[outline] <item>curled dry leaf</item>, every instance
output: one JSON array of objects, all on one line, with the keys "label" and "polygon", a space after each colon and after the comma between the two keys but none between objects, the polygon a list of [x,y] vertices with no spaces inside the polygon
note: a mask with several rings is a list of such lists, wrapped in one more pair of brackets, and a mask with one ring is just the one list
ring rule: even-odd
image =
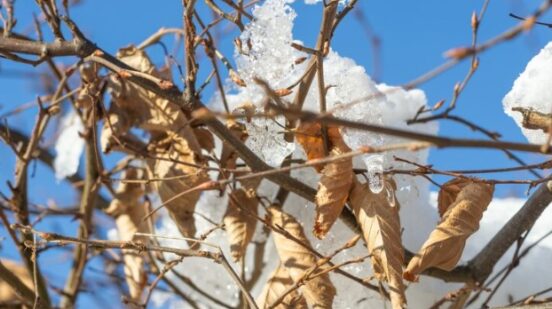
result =
[{"label": "curled dry leaf", "polygon": [[[347,200],[353,179],[352,158],[343,158],[326,164],[325,166],[316,166],[317,170],[322,173],[315,200],[316,204],[316,216],[313,234],[320,239],[324,237],[339,216]],[[298,125],[296,137],[298,143],[301,144],[306,153],[309,160],[318,159],[325,157],[324,150],[324,144],[321,132],[321,126],[319,123],[305,122]],[[327,129],[329,144],[331,148],[329,156],[332,157],[341,155],[350,151],[350,150],[343,141],[338,128],[332,127]]]},{"label": "curled dry leaf", "polygon": [[196,137],[199,143],[201,148],[209,152],[213,151],[215,148],[215,142],[213,134],[207,129],[205,128],[194,128],[194,134]]},{"label": "curled dry leaf", "polygon": [[[102,148],[105,144],[114,143],[109,137],[131,134],[127,131],[133,126],[147,131],[153,135],[162,134],[167,131],[175,132],[188,140],[189,146],[194,152],[200,153],[200,146],[192,130],[188,124],[188,120],[177,105],[127,80],[123,80],[119,77],[113,76],[108,80],[113,100],[108,112],[108,120],[111,114],[117,114],[120,120],[127,120],[120,126],[116,126],[105,124],[102,133]],[[144,51],[133,46],[129,46],[118,51],[117,56],[121,61],[138,71],[148,74],[162,81],[171,79],[170,70],[157,70]]]},{"label": "curled dry leaf", "polygon": [[[34,285],[32,279],[27,270],[24,266],[14,261],[6,259],[2,259],[2,264],[7,268],[25,284],[29,288],[34,291]],[[15,302],[19,298],[8,283],[4,281],[0,280],[0,303],[6,303]]]},{"label": "curled dry leaf", "polygon": [[[195,229],[193,215],[200,192],[182,193],[208,180],[207,175],[203,168],[205,163],[201,156],[201,146],[186,116],[176,104],[166,100],[130,81],[113,75],[109,82],[113,98],[102,133],[102,148],[106,150],[123,139],[123,143],[134,143],[140,140],[129,133],[132,126],[149,132],[151,137],[148,154],[147,162],[151,178],[158,178],[163,179],[152,183],[164,203],[168,202],[166,206],[172,218],[176,223],[181,233],[187,237],[194,237]],[[159,70],[154,66],[144,51],[131,46],[118,51],[117,57],[135,70],[148,74],[162,83],[171,79],[170,70],[163,69]]]},{"label": "curled dry leaf", "polygon": [[369,251],[375,276],[380,280],[387,281],[389,289],[392,306],[394,308],[403,308],[406,303],[402,278],[402,267],[404,259],[404,252],[401,239],[401,228],[399,214],[399,206],[395,197],[395,193],[396,187],[394,181],[390,178],[385,178],[385,189],[378,194],[372,193],[367,184],[362,184],[355,180],[350,197],[350,203],[356,218],[360,226]]},{"label": "curled dry leaf", "polygon": [[472,182],[470,180],[463,178],[455,178],[442,186],[439,192],[438,199],[438,209],[441,219],[443,216],[456,199],[460,191]]},{"label": "curled dry leaf", "polygon": [[[279,264],[275,271],[270,276],[260,295],[259,296],[256,301],[259,308],[264,309],[273,303],[288,289],[294,285],[294,283],[289,274],[288,269],[281,264]],[[297,290],[294,290],[286,295],[282,302],[277,306],[273,308],[277,309],[285,309],[289,308],[306,309],[308,308],[306,300]]]},{"label": "curled dry leaf", "polygon": [[246,249],[254,234],[257,223],[258,205],[258,200],[255,192],[259,182],[258,180],[253,183],[242,183],[242,187],[231,192],[229,198],[229,203],[225,214],[223,220],[229,241],[231,254],[234,261],[237,262],[241,260],[245,254]]},{"label": "curled dry leaf", "polygon": [[[308,160],[320,159],[325,157],[324,148],[324,144],[323,139],[321,133],[321,126],[319,123],[309,122],[303,122],[296,128],[296,139],[297,143],[301,145],[305,152]],[[318,165],[314,168],[319,172],[323,169],[323,165]]]},{"label": "curled dry leaf", "polygon": [[[237,262],[241,260],[245,254],[245,250],[253,237],[257,223],[258,201],[256,195],[256,190],[260,183],[260,179],[249,179],[241,182],[242,187],[230,193],[230,199],[223,220],[230,245],[230,252],[234,261]],[[234,147],[226,142],[222,142],[221,165],[222,168],[235,169],[238,157],[236,152],[234,151]],[[243,141],[247,140],[247,133],[243,124],[230,119],[226,125],[233,135]],[[229,178],[222,171],[219,175],[219,180]]]},{"label": "curled dry leaf", "polygon": [[[236,163],[238,156],[234,149],[232,145],[226,141],[223,141],[222,150],[220,160],[221,168],[234,169],[236,168]],[[235,137],[239,138],[242,142],[246,140],[247,134],[245,127],[242,123],[237,122],[233,120],[229,120],[226,124],[227,127]],[[219,180],[223,178],[225,179],[228,177],[223,177],[223,175],[219,175]]]},{"label": "curled dry leaf", "polygon": [[[315,255],[302,245],[294,241],[297,240],[303,244],[310,246],[302,227],[292,216],[284,212],[280,208],[272,206],[268,210],[270,216],[271,224],[277,228],[281,228],[293,238],[278,232],[274,232],[273,235],[276,248],[283,266],[288,270],[290,276],[294,283],[304,279],[305,271],[316,265],[317,260]],[[327,274],[323,274],[305,282],[301,289],[301,291],[307,302],[312,308],[331,308],[336,291]]]},{"label": "curled dry leaf", "polygon": [[193,188],[209,180],[207,173],[203,167],[204,163],[195,152],[191,151],[187,140],[180,136],[171,132],[167,132],[167,136],[152,143],[152,149],[156,154],[156,159],[147,159],[149,170],[152,178],[160,180],[152,182],[154,187],[168,210],[171,217],[177,225],[179,230],[184,237],[194,237],[196,231],[194,217],[195,206],[200,196],[201,191],[196,191],[186,192]]},{"label": "curled dry leaf", "polygon": [[[409,263],[404,273],[404,278],[411,281],[417,280],[418,274],[431,267],[436,267],[445,270],[450,270],[454,268],[461,257],[467,238],[478,230],[480,221],[484,212],[491,201],[494,189],[493,185],[472,182],[468,183],[461,182],[462,186],[456,195],[454,201],[447,209],[438,225],[432,232],[418,253]],[[444,185],[440,195],[449,193],[445,193],[445,188],[458,186],[459,180],[456,179]],[[446,200],[445,198],[439,198],[440,202]]]},{"label": "curled dry leaf", "polygon": [[[145,242],[144,236],[138,236],[134,233],[151,233],[149,223],[143,220],[147,213],[147,208],[146,203],[141,200],[145,192],[145,188],[143,184],[139,183],[129,183],[121,182],[116,191],[116,196],[112,201],[106,212],[115,218],[117,230],[121,241]],[[132,250],[123,250],[125,276],[132,299],[139,301],[143,290],[147,284],[147,273],[145,267],[145,258],[143,253]],[[143,171],[133,168],[129,168],[123,173],[122,180],[139,179],[143,179]]]},{"label": "curled dry leaf", "polygon": [[[335,222],[341,213],[349,195],[353,180],[353,166],[351,158],[346,158],[329,162],[323,169],[316,196],[316,216],[314,228],[314,235],[320,239],[324,237]],[[337,156],[349,151],[341,147],[334,147],[329,156]]]},{"label": "curled dry leaf", "polygon": [[[296,128],[296,141],[301,145],[305,152],[308,160],[312,160],[324,158],[326,157],[324,147],[324,143],[322,135],[322,128],[320,123],[312,122],[303,122]],[[338,148],[344,153],[350,151],[350,150],[343,140],[340,133],[339,128],[331,126],[327,128],[329,149]],[[324,165],[318,165],[314,168],[319,172],[323,169]]]},{"label": "curled dry leaf", "polygon": [[107,153],[111,151],[119,151],[130,154],[134,154],[136,152],[140,153],[145,151],[145,147],[144,143],[131,133],[129,132],[130,124],[124,113],[116,113],[112,112],[108,114],[101,134],[100,141],[102,152]]}]

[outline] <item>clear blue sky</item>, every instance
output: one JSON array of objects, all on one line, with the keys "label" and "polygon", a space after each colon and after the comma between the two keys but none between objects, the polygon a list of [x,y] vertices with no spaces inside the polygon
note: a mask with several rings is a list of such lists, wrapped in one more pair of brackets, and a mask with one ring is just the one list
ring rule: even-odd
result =
[{"label": "clear blue sky", "polygon": [[[373,30],[382,40],[382,82],[393,85],[405,83],[444,62],[443,52],[453,47],[469,45],[471,41],[470,19],[472,11],[481,9],[483,1],[444,1],[440,0],[408,1],[404,0],[374,1],[359,0],[360,5]],[[552,37],[552,29],[537,26],[532,32],[501,45],[480,56],[480,68],[461,97],[455,114],[463,116],[487,128],[500,131],[504,140],[526,142],[513,121],[504,114],[501,101],[527,63]],[[89,0],[71,10],[71,16],[89,38],[108,52],[115,53],[118,48],[130,44],[137,44],[162,27],[181,27],[181,1],[105,0]],[[30,66],[18,65],[0,58],[0,115],[45,93],[38,77],[21,78],[21,74],[36,72]],[[440,169],[484,168],[514,166],[514,162],[498,151],[449,149],[431,151],[430,162]],[[334,37],[333,48],[342,55],[352,58],[372,73],[372,50],[364,32],[357,20],[351,14],[342,24]],[[507,15],[512,12],[522,16],[532,12],[541,1],[503,0],[491,2],[480,30],[480,41],[488,40],[518,22]],[[31,181],[31,201],[43,204],[52,199],[61,206],[73,206],[78,203],[77,196],[67,184],[56,182],[50,170],[37,163],[36,176]],[[459,66],[420,87],[426,92],[430,105],[442,99],[450,100],[454,84],[462,80],[468,69],[468,62]],[[321,9],[320,5],[306,6],[300,1],[292,5],[298,13],[294,36],[309,45],[313,44],[317,34]],[[33,0],[16,0],[16,16],[20,19],[15,31],[32,33],[31,13],[39,13]],[[13,179],[14,159],[10,149],[1,144],[0,149],[0,190],[9,196],[5,182]],[[464,127],[447,122],[440,122],[440,135],[484,138]],[[9,118],[9,124],[26,132],[31,132],[35,110]],[[217,45],[228,57],[233,53],[232,39],[238,34],[234,31],[224,31]],[[39,226],[44,229],[56,230],[70,234],[76,226],[76,222],[45,223]],[[497,188],[497,196],[523,195],[526,187],[508,185]],[[64,280],[66,265],[44,270],[58,285]],[[65,255],[66,260],[57,260],[61,256],[45,254],[42,258],[46,263],[66,263],[71,257]],[[16,257],[12,247],[1,241],[0,256]],[[525,172],[490,176],[494,177],[522,178],[531,176]],[[162,58],[160,46],[153,46],[148,50],[159,62]],[[543,160],[542,156],[521,154],[526,161],[535,162]],[[80,304],[94,306],[86,296],[81,298]],[[552,22],[552,14],[547,14],[540,20]],[[202,8],[204,19],[210,20],[211,16]],[[171,51],[175,45],[169,38],[167,46]],[[108,218],[98,217],[103,223],[109,224]],[[225,23],[221,30],[232,29]],[[38,71],[45,72],[48,68],[41,66]],[[0,235],[5,237],[5,230],[0,229]],[[203,95],[208,98],[212,88]],[[181,50],[176,57],[182,59]],[[44,26],[45,34],[50,31]]]}]

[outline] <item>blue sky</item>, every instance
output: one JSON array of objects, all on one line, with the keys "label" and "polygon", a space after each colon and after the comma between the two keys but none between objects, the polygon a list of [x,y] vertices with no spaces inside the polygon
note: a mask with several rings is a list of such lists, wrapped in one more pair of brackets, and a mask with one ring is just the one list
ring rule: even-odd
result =
[{"label": "blue sky", "polygon": [[[479,11],[484,1],[445,1],[441,0],[407,1],[403,0],[373,1],[360,0],[359,4],[372,29],[382,40],[381,82],[394,85],[405,83],[444,62],[443,52],[453,47],[470,45],[471,40],[470,17],[474,10]],[[499,131],[504,140],[526,142],[515,124],[503,111],[502,99],[527,63],[552,37],[552,30],[545,27],[536,27],[532,32],[501,45],[480,56],[480,68],[459,100],[455,114],[465,117],[487,128]],[[105,0],[89,0],[71,10],[71,16],[89,38],[108,52],[115,53],[118,48],[131,44],[138,44],[161,27],[181,27],[181,1]],[[21,73],[33,73],[32,67],[16,64],[0,59],[0,115],[43,94],[38,77],[21,78]],[[516,166],[502,152],[487,150],[447,149],[431,151],[430,162],[440,169],[486,168]],[[340,54],[351,58],[365,67],[369,73],[373,72],[371,46],[359,22],[351,14],[340,26],[334,37],[333,48]],[[514,13],[523,16],[533,11],[540,1],[504,0],[491,2],[480,29],[479,41],[487,40],[518,23],[507,14]],[[60,206],[73,206],[78,203],[77,196],[68,184],[56,182],[50,170],[37,163],[35,177],[31,179],[33,202],[45,204],[50,198]],[[470,67],[467,62],[420,86],[426,93],[430,105],[442,99],[450,100],[454,84],[462,80]],[[308,6],[297,0],[293,5],[298,15],[295,26],[295,36],[308,46],[313,44],[317,35],[321,9],[320,5]],[[18,0],[16,4],[16,15],[19,20],[15,31],[32,33],[31,13],[39,13],[33,0]],[[14,159],[10,149],[0,143],[0,191],[9,195],[5,182],[13,179]],[[482,134],[475,134],[465,127],[448,122],[440,122],[440,134],[446,136],[483,138]],[[9,124],[26,132],[32,129],[36,109],[8,118]],[[218,46],[229,57],[233,52],[232,39],[238,35],[228,24],[224,22]],[[76,225],[74,221],[43,222],[39,227],[71,234]],[[523,195],[527,187],[506,185],[497,188],[497,196]],[[0,256],[17,257],[7,242],[1,242]],[[45,254],[42,258],[47,264],[63,263],[70,260],[59,260],[59,255]],[[525,171],[506,175],[489,175],[498,178],[523,178],[531,176]],[[155,60],[162,60],[162,48],[153,45],[148,50]],[[546,158],[532,154],[520,154],[527,162],[537,162]],[[57,272],[60,266],[45,271],[54,278],[63,279]],[[203,18],[210,21],[211,15],[202,7]],[[547,14],[540,20],[552,22],[552,14]],[[175,42],[167,38],[167,47],[172,50]],[[81,299],[81,305],[90,304],[86,296]],[[211,87],[203,96],[206,100],[212,92]],[[181,49],[175,57],[179,60],[183,59]],[[99,216],[100,221],[108,225],[110,221]],[[47,67],[41,66],[38,71],[45,72]],[[0,229],[0,236],[5,236],[5,230]]]}]

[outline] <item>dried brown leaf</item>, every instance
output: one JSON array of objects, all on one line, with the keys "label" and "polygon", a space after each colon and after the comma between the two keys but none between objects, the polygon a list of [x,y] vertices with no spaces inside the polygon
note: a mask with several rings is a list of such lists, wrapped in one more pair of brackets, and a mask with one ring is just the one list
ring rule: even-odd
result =
[{"label": "dried brown leaf", "polygon": [[[2,259],[2,264],[7,268],[25,284],[29,289],[34,290],[34,285],[32,279],[27,270],[24,266],[14,261],[6,259]],[[19,298],[7,282],[0,280],[0,303],[7,303],[15,301]]]},{"label": "dried brown leaf", "polygon": [[[160,97],[155,94],[128,80],[121,80],[116,77],[112,77],[109,82],[113,100],[110,107],[109,113],[116,113],[125,117],[129,122],[128,126],[123,127],[127,130],[131,127],[135,127],[140,128],[149,132],[153,135],[163,134],[167,131],[177,132],[180,135],[188,140],[189,147],[196,153],[200,153],[200,146],[188,123],[190,123],[178,105]],[[159,79],[167,86],[171,78],[170,72],[164,69],[158,70],[150,60],[145,52],[133,46],[129,46],[118,51],[117,56],[121,61],[138,71],[149,74],[154,77]],[[126,131],[119,131],[120,135],[126,133]]]},{"label": "dried brown leaf", "polygon": [[[327,233],[339,216],[348,198],[353,180],[353,169],[352,158],[343,158],[327,164],[322,171],[322,175],[318,186],[318,190],[316,196],[316,215],[314,229],[314,235],[320,239],[324,238]],[[339,147],[334,147],[329,156],[338,156],[348,151],[348,149],[343,149]]]},{"label": "dried brown leaf", "polygon": [[214,150],[215,146],[215,142],[213,134],[207,129],[205,128],[194,128],[194,133],[202,149],[207,150],[205,151],[210,152]]},{"label": "dried brown leaf", "polygon": [[115,113],[111,110],[104,123],[103,129],[101,133],[100,142],[101,148],[104,153],[107,153],[111,151],[119,151],[131,154],[145,150],[145,144],[129,131],[130,127],[130,123],[124,113]]},{"label": "dried brown leaf", "polygon": [[[305,152],[308,160],[320,159],[326,157],[324,147],[324,143],[322,135],[322,128],[320,123],[310,122],[303,122],[296,128],[296,141],[301,145]],[[341,149],[343,153],[350,151],[350,150],[343,140],[340,133],[339,128],[331,126],[327,128],[329,147],[330,149],[337,148]],[[314,167],[319,172],[323,169],[324,165],[318,165]]]},{"label": "dried brown leaf", "polygon": [[445,213],[448,209],[454,202],[456,199],[458,194],[463,188],[471,183],[471,181],[467,179],[463,178],[456,178],[442,185],[438,197],[438,209],[441,219]]},{"label": "dried brown leaf", "polygon": [[[146,203],[141,200],[145,192],[145,185],[138,183],[129,183],[121,182],[116,191],[116,196],[112,201],[106,212],[115,218],[118,233],[121,241],[143,242],[147,241],[144,237],[135,235],[135,233],[151,233],[150,226],[147,221],[143,220],[147,213],[147,208]],[[147,286],[147,273],[145,267],[145,257],[144,253],[133,250],[123,250],[124,267],[125,277],[129,288],[130,296],[135,300],[140,301],[143,289]],[[142,179],[144,173],[140,170],[133,168],[128,168],[121,178],[125,180],[134,179]]]},{"label": "dried brown leaf", "polygon": [[464,186],[458,193],[453,203],[444,214],[441,221],[429,236],[418,253],[409,263],[404,273],[404,278],[411,281],[417,280],[418,274],[431,267],[436,267],[445,270],[450,270],[454,268],[461,257],[467,238],[478,230],[480,221],[484,212],[491,201],[494,189],[493,185],[472,182]]},{"label": "dried brown leaf", "polygon": [[[235,169],[236,167],[236,163],[238,156],[234,149],[233,145],[223,140],[222,150],[220,160],[222,168]],[[247,134],[244,124],[231,120],[229,120],[226,124],[227,127],[235,137],[239,138],[242,142],[246,140]]]},{"label": "dried brown leaf", "polygon": [[225,214],[223,220],[229,241],[230,245],[231,256],[236,263],[244,257],[247,246],[250,242],[254,234],[257,223],[258,205],[258,200],[256,196],[255,191],[260,181],[256,181],[257,184],[252,184],[252,186],[245,186],[230,193],[229,203]]},{"label": "dried brown leaf", "polygon": [[91,107],[94,103],[96,94],[91,91],[93,90],[88,87],[83,87],[79,90],[76,101],[75,103],[78,108],[83,108],[87,109]]},{"label": "dried brown leaf", "polygon": [[194,237],[196,231],[194,219],[193,215],[195,210],[195,206],[200,196],[201,191],[195,191],[181,194],[209,180],[208,176],[204,168],[204,162],[198,158],[195,152],[191,151],[187,140],[180,136],[171,132],[167,132],[168,136],[164,139],[160,139],[154,144],[156,153],[156,159],[147,159],[148,164],[151,175],[150,178],[163,179],[160,181],[154,181],[153,185],[168,210],[171,217],[178,227],[182,235],[186,237]]},{"label": "dried brown leaf", "polygon": [[[183,236],[192,238],[196,232],[193,215],[200,192],[192,192],[182,195],[182,193],[208,180],[207,174],[203,168],[205,162],[201,157],[201,146],[186,116],[177,105],[155,94],[128,80],[121,80],[115,76],[109,80],[113,100],[109,112],[109,119],[116,118],[121,121],[121,125],[116,129],[111,126],[104,126],[105,135],[102,131],[102,146],[107,145],[116,137],[129,136],[129,130],[132,126],[149,132],[151,136],[150,144],[148,150],[151,156],[147,158],[150,178],[159,178],[163,180],[153,182],[153,186],[157,191]],[[170,87],[170,71],[165,68],[158,70],[152,63],[144,51],[131,46],[118,51],[117,57],[123,62],[136,70],[150,75],[154,78],[163,86]]]},{"label": "dried brown leaf", "polygon": [[[288,236],[277,232],[273,233],[275,245],[283,265],[288,271],[290,276],[295,283],[303,279],[305,272],[316,264],[317,260],[315,255],[305,247],[293,240],[297,240],[304,244],[310,246],[302,227],[295,219],[294,217],[284,212],[279,207],[270,207],[268,211],[270,215],[272,225],[282,228],[294,238],[292,240]],[[302,293],[310,306],[314,308],[331,308],[336,291],[327,274],[324,274],[307,281],[301,288]]]},{"label": "dried brown leaf", "polygon": [[[257,300],[258,307],[262,309],[266,308],[277,300],[286,290],[294,285],[294,283],[289,274],[287,268],[280,264],[279,264],[277,268],[270,276],[267,282]],[[296,289],[285,296],[284,300],[274,309],[285,309],[290,308],[307,309],[308,307],[305,299]]]},{"label": "dried brown leaf", "polygon": [[404,259],[404,252],[401,239],[401,228],[399,214],[399,206],[395,198],[395,192],[396,188],[394,182],[390,177],[385,179],[384,190],[378,194],[372,193],[367,184],[361,184],[357,181],[355,181],[350,197],[350,203],[356,218],[361,228],[369,251],[375,276],[380,280],[387,281],[389,287],[392,306],[394,308],[403,308],[406,303],[402,278],[402,267]]},{"label": "dried brown leaf", "polygon": [[[320,159],[325,157],[324,148],[324,144],[323,139],[321,133],[321,126],[319,123],[307,122],[303,122],[297,127],[296,134],[296,139],[297,143],[301,145],[305,152],[308,160]],[[322,165],[315,166],[315,167],[319,173],[323,169]]]}]

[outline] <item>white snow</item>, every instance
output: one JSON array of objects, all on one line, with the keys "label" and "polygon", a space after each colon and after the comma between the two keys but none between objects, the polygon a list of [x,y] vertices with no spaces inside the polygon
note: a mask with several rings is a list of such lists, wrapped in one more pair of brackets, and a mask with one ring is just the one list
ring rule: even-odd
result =
[{"label": "white snow", "polygon": [[85,144],[84,140],[79,136],[79,132],[82,132],[84,128],[82,123],[79,117],[75,111],[72,110],[61,119],[60,133],[55,146],[56,154],[54,162],[54,167],[56,179],[60,180],[66,177],[74,175],[77,172],[81,155]]},{"label": "white snow", "polygon": [[534,57],[530,60],[525,69],[515,81],[511,90],[503,99],[503,105],[506,114],[513,118],[529,142],[539,144],[545,143],[547,138],[547,133],[540,130],[532,130],[523,128],[522,123],[523,116],[518,112],[512,111],[512,108],[517,107],[530,108],[536,111],[547,114],[552,113],[552,42],[550,42]]},{"label": "white snow", "polygon": [[[237,87],[232,83],[228,83],[226,95],[230,109],[232,110],[245,103],[251,103],[257,107],[257,112],[262,113],[263,107],[264,91],[252,80],[256,77],[267,81],[273,90],[287,87],[293,81],[299,78],[299,74],[304,71],[304,64],[296,65],[295,60],[305,55],[291,47],[293,20],[297,16],[285,0],[267,0],[260,6],[255,6],[252,13],[255,18],[240,35],[244,54],[240,54],[236,49],[235,59],[239,76],[245,81],[247,87]],[[256,118],[250,123],[246,123],[249,137],[247,145],[256,152],[272,166],[279,166],[285,157],[295,150],[295,144],[286,142],[283,138],[283,126],[284,122],[282,116],[275,119],[265,118]],[[212,105],[220,107],[220,95],[214,97]]]},{"label": "white snow", "polygon": [[285,117],[280,116],[273,119],[257,118],[253,118],[251,122],[246,122],[246,129],[249,136],[245,143],[248,147],[269,165],[278,168],[285,158],[295,150],[295,143],[289,143],[285,141],[284,137]]},{"label": "white snow", "polygon": [[[267,0],[262,5],[254,7],[252,14],[255,18],[240,35],[244,54],[240,54],[236,49],[235,59],[240,77],[245,80],[247,86],[245,92],[252,95],[257,94],[262,97],[263,91],[252,81],[255,76],[267,81],[273,89],[287,87],[293,79],[297,66],[294,60],[305,55],[291,46],[293,39],[292,34],[293,22],[296,16],[295,11],[283,0]],[[304,64],[299,66],[304,67]]]}]

